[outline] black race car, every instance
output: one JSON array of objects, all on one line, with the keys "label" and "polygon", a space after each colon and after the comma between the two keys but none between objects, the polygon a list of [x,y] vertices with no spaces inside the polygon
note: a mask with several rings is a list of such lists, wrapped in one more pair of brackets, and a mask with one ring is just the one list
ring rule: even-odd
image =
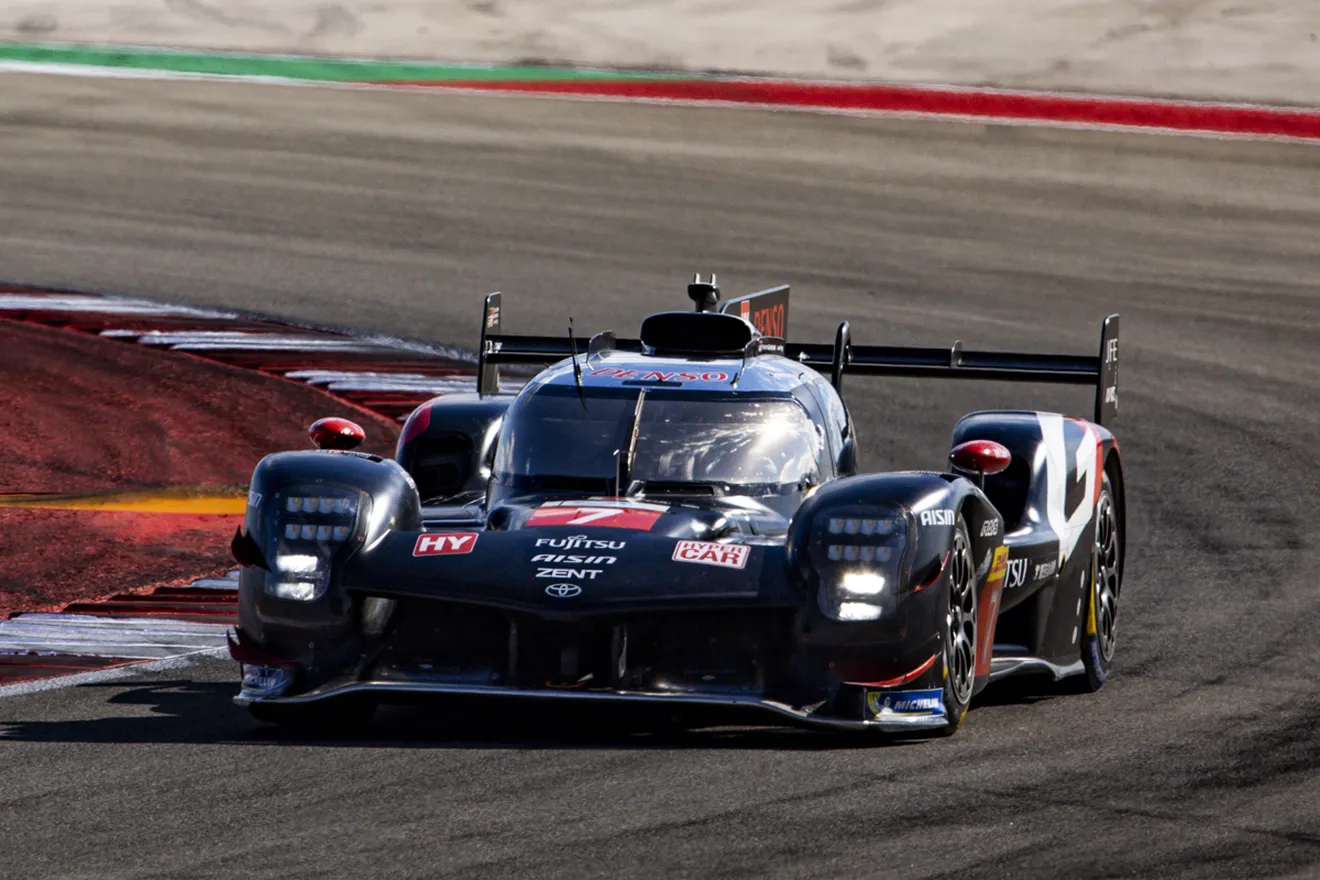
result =
[{"label": "black race car", "polygon": [[[312,426],[319,450],[270,454],[254,470],[246,520],[232,544],[241,572],[240,621],[230,651],[244,671],[238,702],[269,722],[343,716],[380,701],[427,696],[452,700],[609,702],[732,720],[775,718],[796,724],[897,733],[952,733],[981,688],[1006,675],[1041,672],[1100,688],[1112,662],[1125,541],[1123,475],[1116,441],[1107,428],[1117,410],[1118,316],[1106,318],[1096,357],[853,345],[845,322],[831,344],[787,344],[787,286],[720,303],[714,278],[688,286],[697,310],[651,315],[637,339],[514,336],[501,333],[500,294],[485,298],[477,393],[439,397],[414,410],[402,431],[395,461],[353,451],[362,429],[338,419]],[[948,472],[863,473],[841,386],[850,374],[1089,384],[1096,388],[1094,421],[1035,411],[976,412],[956,423]],[[500,393],[500,364],[548,365],[515,393]]]}]

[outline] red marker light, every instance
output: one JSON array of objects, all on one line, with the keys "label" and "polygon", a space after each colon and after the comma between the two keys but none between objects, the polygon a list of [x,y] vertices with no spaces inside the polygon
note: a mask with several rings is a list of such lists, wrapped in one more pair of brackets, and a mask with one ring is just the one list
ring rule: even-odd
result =
[{"label": "red marker light", "polygon": [[326,450],[350,450],[361,444],[365,438],[364,428],[349,420],[335,417],[318,419],[308,428],[308,435],[316,447]]},{"label": "red marker light", "polygon": [[950,460],[954,470],[962,472],[983,475],[989,475],[999,473],[1008,468],[1012,460],[1012,456],[1009,450],[1001,444],[990,440],[972,440],[960,444],[951,451]]}]

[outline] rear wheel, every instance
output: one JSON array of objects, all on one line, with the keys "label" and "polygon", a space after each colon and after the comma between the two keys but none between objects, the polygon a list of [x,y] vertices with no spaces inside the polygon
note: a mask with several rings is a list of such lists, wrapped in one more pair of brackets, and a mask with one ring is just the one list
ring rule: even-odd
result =
[{"label": "rear wheel", "polygon": [[1109,476],[1105,473],[1097,506],[1090,582],[1083,623],[1085,635],[1081,644],[1081,657],[1085,670],[1086,688],[1094,693],[1107,681],[1116,642],[1117,604],[1121,586],[1121,549],[1117,508]]},{"label": "rear wheel", "polygon": [[959,516],[950,553],[944,655],[943,702],[948,725],[939,731],[943,735],[949,735],[956,731],[964,718],[971,700],[975,677],[977,618],[976,573],[965,521]]}]

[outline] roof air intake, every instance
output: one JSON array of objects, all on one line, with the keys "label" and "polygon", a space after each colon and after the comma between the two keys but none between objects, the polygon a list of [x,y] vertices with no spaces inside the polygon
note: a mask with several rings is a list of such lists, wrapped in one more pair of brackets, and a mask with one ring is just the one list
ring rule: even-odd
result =
[{"label": "roof air intake", "polygon": [[745,321],[735,316],[712,312],[668,312],[652,315],[643,321],[640,332],[641,342],[656,355],[714,355],[741,356],[749,342],[756,336],[756,331]]}]

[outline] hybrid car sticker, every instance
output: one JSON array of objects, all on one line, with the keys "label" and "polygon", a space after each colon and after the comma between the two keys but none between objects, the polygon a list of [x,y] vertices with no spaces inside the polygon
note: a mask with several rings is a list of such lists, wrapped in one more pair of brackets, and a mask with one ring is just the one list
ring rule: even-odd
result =
[{"label": "hybrid car sticker", "polygon": [[688,540],[683,540],[676,543],[672,559],[678,562],[685,562],[738,569],[744,569],[751,549],[748,545],[718,543]]}]

